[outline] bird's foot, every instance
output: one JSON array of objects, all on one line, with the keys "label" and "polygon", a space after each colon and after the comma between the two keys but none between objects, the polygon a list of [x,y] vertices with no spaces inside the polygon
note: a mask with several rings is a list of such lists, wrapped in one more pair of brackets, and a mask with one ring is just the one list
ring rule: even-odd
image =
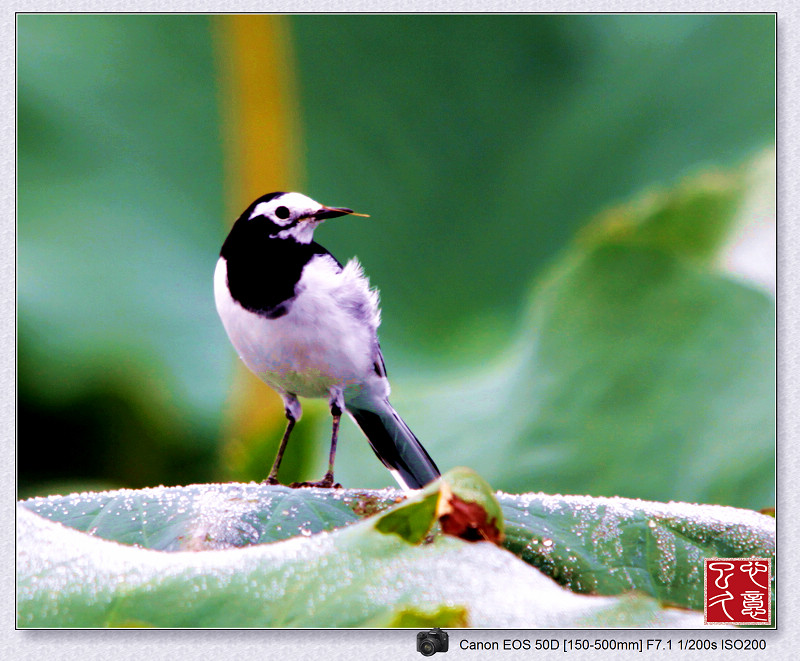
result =
[{"label": "bird's foot", "polygon": [[316,487],[323,488],[343,488],[340,483],[334,483],[333,475],[328,472],[320,481],[306,482],[294,482],[289,485],[292,488]]},{"label": "bird's foot", "polygon": [[278,477],[271,477],[271,476],[264,479],[261,483],[261,484],[268,485],[281,485],[281,484],[277,478]]}]

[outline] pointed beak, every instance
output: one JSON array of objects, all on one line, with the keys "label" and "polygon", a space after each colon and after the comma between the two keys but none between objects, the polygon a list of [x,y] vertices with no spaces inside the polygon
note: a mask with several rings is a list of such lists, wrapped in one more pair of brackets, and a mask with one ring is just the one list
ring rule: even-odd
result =
[{"label": "pointed beak", "polygon": [[343,208],[323,207],[322,209],[314,214],[313,218],[317,220],[323,220],[336,217],[353,214],[354,213],[351,209]]}]

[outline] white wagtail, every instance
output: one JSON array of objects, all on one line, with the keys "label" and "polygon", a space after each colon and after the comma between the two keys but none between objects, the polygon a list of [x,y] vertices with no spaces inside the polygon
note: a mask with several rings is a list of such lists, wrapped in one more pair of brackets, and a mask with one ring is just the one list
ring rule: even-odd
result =
[{"label": "white wagtail", "polygon": [[320,482],[295,483],[291,486],[334,486],[333,471],[339,423],[345,409],[366,435],[373,450],[403,488],[418,489],[441,475],[432,459],[388,401],[390,388],[377,337],[380,314],[377,291],[372,290],[356,258],[343,266],[323,247],[312,240],[314,229],[326,219],[355,214],[351,209],[327,207],[299,193],[274,192],[256,199],[238,218],[222,246],[214,277],[215,304],[228,336],[245,365],[282,396],[288,423],[266,483],[278,484],[277,474],[292,428],[302,415],[298,397],[327,398],[333,419],[328,471]]}]

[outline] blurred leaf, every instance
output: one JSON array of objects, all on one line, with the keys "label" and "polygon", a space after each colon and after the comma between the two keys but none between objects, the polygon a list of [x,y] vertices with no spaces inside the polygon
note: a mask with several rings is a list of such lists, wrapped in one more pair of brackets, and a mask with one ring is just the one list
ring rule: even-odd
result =
[{"label": "blurred leaf", "polygon": [[[774,503],[774,311],[772,298],[716,272],[713,251],[723,245],[748,178],[738,173],[699,174],[672,189],[648,194],[601,216],[537,284],[524,322],[510,348],[484,366],[395,382],[394,403],[443,468],[463,464],[475,466],[497,487],[516,492],[537,488],[543,491],[718,503],[759,509]],[[340,452],[339,477],[341,483],[365,486],[366,463],[372,459],[349,429]],[[686,233],[675,231],[688,223],[707,224],[709,229],[694,228],[695,248]]]},{"label": "blurred leaf", "polygon": [[745,177],[747,169],[741,168],[735,172],[712,171],[702,172],[693,178],[684,180],[671,189],[654,190],[639,195],[630,202],[601,213],[598,218],[579,234],[579,239],[595,245],[612,244],[654,248],[667,253],[708,262],[718,253],[721,245],[731,232],[731,227],[746,192]]},{"label": "blurred leaf", "polygon": [[[355,573],[377,571],[401,594],[412,595],[418,578],[404,576],[401,569],[422,579],[429,570],[425,548],[438,559],[441,549],[453,549],[441,534],[434,535],[432,544],[419,545],[436,521],[437,513],[430,503],[439,494],[458,492],[462,478],[457,471],[404,502],[399,492],[304,489],[234,484],[87,494],[31,500],[21,503],[22,508],[100,538],[151,549],[200,551],[212,566],[227,556],[213,555],[213,550],[267,544],[274,562],[280,561],[282,549],[294,560],[302,553],[302,542],[315,540],[319,595],[327,593],[323,585],[338,585],[343,579],[338,568],[351,567]],[[748,510],[677,503],[663,504],[615,499],[499,494],[499,503],[507,523],[505,548],[573,591],[615,596],[632,590],[670,604],[700,609],[702,602],[702,562],[704,557],[775,557],[775,520]],[[52,569],[28,538],[20,538],[22,587],[28,584],[32,570],[44,584],[39,589],[44,590]],[[384,602],[381,595],[372,606],[379,609],[363,621],[374,627],[403,616],[395,609],[438,610],[437,601]],[[403,543],[393,548],[395,566],[367,566],[382,556],[378,552],[370,562],[364,558],[385,544],[375,542],[373,533]],[[491,612],[477,590],[471,597],[472,582],[462,598],[441,601],[466,609],[470,626],[476,626],[475,604]],[[498,555],[474,580],[505,582],[502,566],[509,562]],[[456,589],[458,578],[446,574],[443,564],[428,582],[443,581],[442,590]],[[505,586],[507,604],[526,597],[516,591],[528,588],[511,583]],[[125,618],[163,626],[140,611],[129,611]],[[352,536],[318,534],[352,526]],[[538,601],[551,593],[539,585],[531,598]],[[563,612],[555,614],[566,627],[573,617]],[[242,622],[230,622],[224,626],[243,626],[253,614],[244,614]],[[70,536],[68,544],[82,548],[87,543]],[[195,556],[178,553],[189,569]],[[471,564],[469,551],[461,550],[459,560]],[[348,540],[344,557],[339,555],[341,539]],[[278,541],[293,538],[296,545],[283,547]],[[261,580],[274,581],[278,566]],[[632,600],[652,612],[654,604]],[[356,626],[343,621],[325,626]],[[351,595],[363,610],[362,597]],[[359,577],[349,576],[345,582],[348,586]],[[450,568],[458,575],[468,567]],[[305,626],[321,626],[305,619]],[[228,555],[230,563],[240,556]],[[216,596],[223,600],[239,596]],[[484,550],[489,544],[474,544]],[[299,587],[294,599],[304,593]]]},{"label": "blurred leaf", "polygon": [[232,370],[232,357],[214,309],[211,280],[223,228],[222,168],[213,54],[205,16],[86,15],[27,14],[18,16],[18,280],[21,483],[28,486],[35,480],[96,479],[131,485],[212,477],[221,409]]},{"label": "blurred leaf", "polygon": [[733,278],[764,290],[774,299],[776,295],[777,283],[777,162],[774,146],[759,156],[745,174],[746,180],[746,194],[737,213],[733,229],[717,256],[716,267]]},{"label": "blurred leaf", "polygon": [[34,381],[49,399],[68,398],[105,369],[121,379],[149,380],[155,400],[199,416],[216,417],[214,412],[225,393],[225,378],[230,372],[230,355],[206,349],[225,339],[214,312],[211,279],[222,232],[222,175],[220,141],[215,128],[218,116],[216,94],[212,82],[213,59],[206,18],[201,16],[23,15],[19,17],[18,77],[20,86],[19,143],[19,294],[22,343],[32,360],[47,361],[47,389]]},{"label": "blurred leaf", "polygon": [[508,336],[532,278],[544,270],[590,216],[656,182],[671,181],[705,164],[733,165],[774,141],[775,17],[768,15],[694,15],[530,15],[394,16],[382,15],[296,16],[291,19],[297,43],[316,45],[296,52],[307,155],[307,185],[317,198],[371,213],[376,222],[347,221],[322,227],[317,239],[341,259],[358,254],[372,280],[381,289],[384,314],[382,337],[389,369],[426,349],[428,362],[453,356],[461,363]]}]

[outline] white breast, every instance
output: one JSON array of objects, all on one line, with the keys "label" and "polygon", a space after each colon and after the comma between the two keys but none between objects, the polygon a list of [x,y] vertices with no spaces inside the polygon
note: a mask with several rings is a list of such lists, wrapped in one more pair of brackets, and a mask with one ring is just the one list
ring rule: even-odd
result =
[{"label": "white breast", "polygon": [[268,319],[246,310],[232,298],[227,286],[227,266],[224,257],[218,260],[214,280],[216,306],[230,340],[244,363],[263,380],[278,391],[306,397],[328,397],[330,387],[339,386],[351,391],[371,376],[377,353],[376,333],[379,322],[378,294],[369,288],[369,284],[356,260],[351,260],[342,271],[329,256],[317,256],[306,265],[287,314],[275,319]]}]

